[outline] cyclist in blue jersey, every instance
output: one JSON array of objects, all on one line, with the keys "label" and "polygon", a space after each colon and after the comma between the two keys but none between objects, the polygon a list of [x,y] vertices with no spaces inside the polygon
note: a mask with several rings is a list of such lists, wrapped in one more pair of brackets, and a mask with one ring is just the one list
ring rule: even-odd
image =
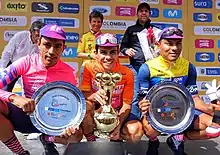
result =
[{"label": "cyclist in blue jersey", "polygon": [[[195,103],[195,114],[194,119],[192,123],[188,129],[184,138],[184,134],[172,135],[167,139],[167,143],[174,155],[184,155],[184,141],[185,137],[189,139],[207,139],[211,137],[215,137],[219,136],[220,129],[218,124],[212,123],[212,120],[214,111],[218,106],[214,104],[205,104],[198,94],[196,83],[197,74],[194,65],[180,56],[182,50],[182,46],[183,32],[179,29],[173,27],[169,27],[162,30],[159,36],[157,44],[160,52],[160,56],[148,61],[141,66],[138,75],[139,80],[140,84],[140,96],[145,97],[151,87],[165,80],[173,81],[183,85],[188,89],[192,96]],[[147,113],[150,103],[150,102],[144,99],[140,101],[139,106],[142,112],[143,116],[142,121],[144,129],[146,135],[149,139],[149,145],[147,155],[158,155],[159,141],[157,137],[160,133],[154,129],[148,121],[145,114]],[[211,132],[208,135],[206,128],[209,127]],[[213,126],[210,128],[212,124]]]}]

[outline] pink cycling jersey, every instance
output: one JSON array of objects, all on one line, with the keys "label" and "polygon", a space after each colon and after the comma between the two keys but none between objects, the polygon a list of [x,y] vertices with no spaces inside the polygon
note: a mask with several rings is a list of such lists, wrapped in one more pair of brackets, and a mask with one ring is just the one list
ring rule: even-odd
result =
[{"label": "pink cycling jersey", "polygon": [[[3,88],[12,81],[19,76],[21,76],[24,96],[28,98],[31,98],[34,92],[39,88],[45,84],[49,82],[59,81],[63,81],[68,82],[74,85],[76,85],[76,77],[75,70],[70,66],[64,63],[63,61],[59,60],[55,66],[48,68],[45,67],[41,59],[40,54],[34,54],[32,55],[28,55],[19,59],[13,63],[5,69],[1,79],[0,80],[0,88]],[[9,99],[9,96],[13,94],[13,93],[2,90],[0,90],[0,100],[6,101],[9,102],[8,97]]]}]

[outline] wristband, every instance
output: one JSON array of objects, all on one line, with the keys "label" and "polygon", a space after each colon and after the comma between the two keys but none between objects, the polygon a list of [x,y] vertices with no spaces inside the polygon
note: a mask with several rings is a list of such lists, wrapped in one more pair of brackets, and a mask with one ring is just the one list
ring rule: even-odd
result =
[{"label": "wristband", "polygon": [[89,53],[88,56],[89,59],[93,59],[91,57],[91,53]]}]

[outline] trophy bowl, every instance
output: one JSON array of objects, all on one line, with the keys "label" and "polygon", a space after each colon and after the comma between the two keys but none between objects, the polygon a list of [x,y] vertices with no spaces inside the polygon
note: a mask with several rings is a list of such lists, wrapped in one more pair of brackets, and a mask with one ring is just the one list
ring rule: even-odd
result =
[{"label": "trophy bowl", "polygon": [[109,136],[112,131],[117,127],[119,123],[119,119],[116,113],[112,107],[110,106],[112,105],[105,105],[102,107],[103,111],[101,112],[95,112],[94,115],[94,119],[96,126],[95,131],[95,135],[98,137],[102,138],[109,139]]},{"label": "trophy bowl", "polygon": [[175,82],[167,81],[163,81],[150,89],[148,95],[146,96],[147,98],[151,103],[149,111],[147,114],[147,118],[152,127],[163,134],[177,134],[182,132],[189,127],[189,126],[192,122],[194,117],[194,110],[195,108],[193,99],[191,95],[187,89],[182,85],[179,84]]},{"label": "trophy bowl", "polygon": [[53,82],[46,84],[41,87],[33,94],[32,99],[34,99],[36,106],[35,110],[30,116],[32,122],[35,127],[40,131],[45,134],[49,135],[58,136],[62,133],[65,128],[70,127],[78,127],[81,123],[85,115],[86,111],[86,106],[85,99],[82,93],[78,88],[71,84],[66,82],[60,81],[56,81],[58,82]]}]

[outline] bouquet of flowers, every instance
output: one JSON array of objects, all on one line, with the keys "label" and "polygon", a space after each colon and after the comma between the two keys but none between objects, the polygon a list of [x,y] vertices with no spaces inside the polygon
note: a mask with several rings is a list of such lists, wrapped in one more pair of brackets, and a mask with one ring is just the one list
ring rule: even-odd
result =
[{"label": "bouquet of flowers", "polygon": [[148,27],[146,34],[147,32],[147,39],[149,46],[150,51],[154,58],[158,56],[159,55],[159,51],[157,49],[156,42],[156,38],[152,27],[150,27],[149,29]]}]

